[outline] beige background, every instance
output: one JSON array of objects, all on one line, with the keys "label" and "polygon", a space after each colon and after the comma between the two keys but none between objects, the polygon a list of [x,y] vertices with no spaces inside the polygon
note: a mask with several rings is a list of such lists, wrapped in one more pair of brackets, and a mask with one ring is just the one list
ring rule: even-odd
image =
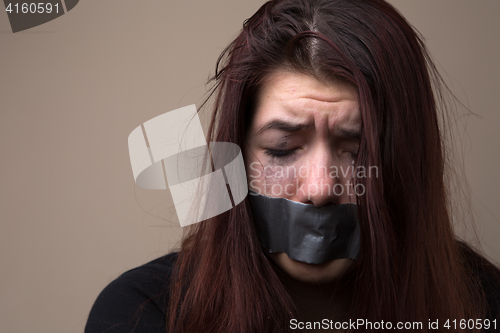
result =
[{"label": "beige background", "polygon": [[[1,181],[0,204],[1,220],[0,247],[2,269],[0,276],[0,332],[82,332],[91,306],[100,291],[122,272],[151,260],[169,251],[179,239],[181,230],[145,212],[168,218],[173,212],[158,204],[169,198],[165,193],[151,193],[135,187],[128,155],[127,137],[136,126],[162,113],[193,103],[200,105],[206,79],[213,72],[217,56],[239,31],[243,21],[254,13],[264,1],[258,0],[177,1],[163,0],[131,1],[115,0],[79,2],[72,11],[56,20],[20,33],[12,34],[5,11],[0,13],[0,176]],[[500,244],[496,241],[500,234],[500,204],[497,190],[500,186],[499,111],[500,46],[498,42],[500,2],[496,0],[393,0],[391,1],[426,38],[428,46],[457,97],[482,118],[470,117],[464,142],[466,173],[471,185],[479,236],[485,252],[496,261],[500,261]]]}]

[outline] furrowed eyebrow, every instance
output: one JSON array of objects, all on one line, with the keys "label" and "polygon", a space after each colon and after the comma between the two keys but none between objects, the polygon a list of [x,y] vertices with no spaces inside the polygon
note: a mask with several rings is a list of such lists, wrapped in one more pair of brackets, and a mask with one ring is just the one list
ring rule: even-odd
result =
[{"label": "furrowed eyebrow", "polygon": [[290,123],[285,121],[279,120],[272,120],[261,127],[256,133],[256,136],[264,131],[271,129],[276,129],[288,132],[296,132],[313,126],[313,124],[302,124]]}]

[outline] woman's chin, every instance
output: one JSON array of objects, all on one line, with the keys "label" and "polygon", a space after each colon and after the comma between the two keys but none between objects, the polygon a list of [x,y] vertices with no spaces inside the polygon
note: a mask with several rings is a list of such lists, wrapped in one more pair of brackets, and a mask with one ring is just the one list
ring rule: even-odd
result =
[{"label": "woman's chin", "polygon": [[293,278],[304,283],[318,284],[322,284],[334,282],[340,279],[353,265],[353,259],[335,259],[322,264],[309,264],[295,260],[289,258],[286,253],[272,253],[268,255],[278,267]]}]

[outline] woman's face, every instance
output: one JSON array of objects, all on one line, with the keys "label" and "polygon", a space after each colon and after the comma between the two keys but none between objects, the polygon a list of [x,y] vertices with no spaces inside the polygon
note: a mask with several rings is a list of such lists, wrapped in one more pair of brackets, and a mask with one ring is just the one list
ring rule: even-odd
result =
[{"label": "woman's face", "polygon": [[[330,82],[322,82],[309,75],[282,71],[276,71],[267,77],[261,88],[246,140],[245,159],[249,188],[265,196],[286,198],[290,200],[317,206],[356,203],[355,194],[357,189],[353,187],[354,165],[359,143],[361,121],[356,87],[340,81]],[[286,253],[271,254],[272,260],[282,269],[298,280],[305,282],[330,282],[342,275],[352,263],[350,259],[339,259],[318,265],[308,264],[289,259]]]}]

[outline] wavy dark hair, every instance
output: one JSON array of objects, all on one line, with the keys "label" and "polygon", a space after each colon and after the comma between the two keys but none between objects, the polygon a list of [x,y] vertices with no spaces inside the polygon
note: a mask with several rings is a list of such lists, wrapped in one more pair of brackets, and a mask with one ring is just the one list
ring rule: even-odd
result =
[{"label": "wavy dark hair", "polygon": [[[428,320],[485,318],[487,309],[486,298],[474,271],[467,263],[479,260],[493,272],[497,272],[492,265],[456,239],[453,231],[444,174],[446,161],[438,107],[440,102],[442,81],[418,33],[393,6],[382,0],[278,0],[265,3],[252,17],[245,21],[241,32],[220,56],[217,63],[213,89],[203,106],[213,97],[213,116],[207,141],[231,142],[245,148],[245,139],[259,89],[264,79],[280,68],[307,74],[322,80],[339,79],[350,82],[357,87],[362,121],[361,136],[357,166],[378,166],[379,177],[357,179],[366,189],[365,195],[357,198],[361,235],[359,263],[355,272],[353,301],[348,318],[362,318],[372,321],[421,321],[425,332]],[[287,332],[290,318],[297,318],[296,308],[273,267],[264,254],[256,234],[249,205],[246,199],[230,211],[192,226],[182,243],[170,286],[167,328],[168,332]]]}]

